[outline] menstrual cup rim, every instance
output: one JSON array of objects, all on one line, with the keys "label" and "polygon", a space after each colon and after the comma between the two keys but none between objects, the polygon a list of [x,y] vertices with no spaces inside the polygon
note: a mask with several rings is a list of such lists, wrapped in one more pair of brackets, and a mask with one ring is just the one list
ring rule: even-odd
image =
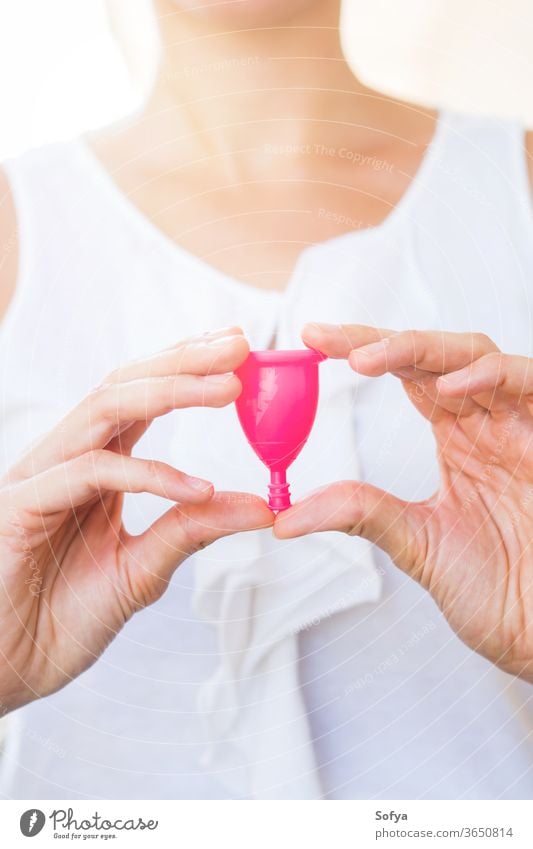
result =
[{"label": "menstrual cup rim", "polygon": [[328,357],[315,349],[307,348],[300,349],[271,349],[250,351],[248,356],[253,358],[260,363],[267,363],[273,365],[291,364],[300,362],[319,363]]}]

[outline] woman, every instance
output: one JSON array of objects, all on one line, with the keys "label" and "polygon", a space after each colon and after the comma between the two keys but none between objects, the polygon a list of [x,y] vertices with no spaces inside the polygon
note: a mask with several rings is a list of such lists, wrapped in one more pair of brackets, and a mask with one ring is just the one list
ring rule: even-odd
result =
[{"label": "woman", "polygon": [[[309,0],[215,4],[156,0],[163,55],[151,97],[141,112],[122,125],[67,144],[53,145],[5,164],[1,241],[17,240],[2,268],[2,292],[13,291],[2,331],[4,452],[9,469],[2,483],[2,706],[10,721],[2,764],[5,797],[72,798],[531,798],[533,760],[527,742],[532,673],[531,526],[531,282],[533,249],[524,135],[514,126],[422,109],[373,92],[354,79],[339,50],[337,2]],[[261,499],[264,477],[239,434],[232,405],[241,388],[232,373],[252,347],[295,347],[306,320],[327,322],[306,327],[303,340],[333,358],[322,366],[322,398],[317,426],[292,476],[302,492],[328,481],[369,479],[371,484],[334,483],[275,519]],[[213,484],[240,490],[213,495]],[[354,372],[333,361],[348,356]],[[39,437],[16,464],[15,455]]]}]

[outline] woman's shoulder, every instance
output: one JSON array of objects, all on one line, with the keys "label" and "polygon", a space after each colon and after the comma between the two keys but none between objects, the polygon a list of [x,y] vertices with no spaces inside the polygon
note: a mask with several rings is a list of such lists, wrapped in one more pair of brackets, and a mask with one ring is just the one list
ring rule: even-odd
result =
[{"label": "woman's shoulder", "polygon": [[20,267],[27,264],[21,260],[26,256],[28,239],[33,243],[29,247],[34,251],[36,238],[40,247],[51,244],[50,234],[54,227],[63,227],[72,217],[72,198],[76,196],[76,183],[81,177],[80,166],[83,160],[80,151],[82,147],[78,139],[50,143],[32,148],[4,160],[0,165],[0,321],[5,317],[16,290],[20,285]]},{"label": "woman's shoulder", "polygon": [[6,158],[2,164],[3,169],[9,174],[13,171],[22,172],[35,175],[49,171],[75,160],[83,143],[82,137],[73,137],[73,138],[48,142],[24,149],[20,152]]},{"label": "woman's shoulder", "polygon": [[84,162],[82,139],[77,137],[72,139],[51,142],[30,148],[1,162],[4,176],[10,186],[16,209],[31,203],[39,205],[44,202],[46,206],[60,203],[62,190],[70,198],[77,179],[81,176]]},{"label": "woman's shoulder", "polygon": [[528,131],[525,135],[525,148],[529,177],[530,187],[533,194],[533,131]]}]

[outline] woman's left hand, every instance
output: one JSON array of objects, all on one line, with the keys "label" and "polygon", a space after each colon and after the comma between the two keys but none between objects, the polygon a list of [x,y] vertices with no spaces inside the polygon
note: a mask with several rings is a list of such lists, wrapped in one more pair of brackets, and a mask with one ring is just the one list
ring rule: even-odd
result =
[{"label": "woman's left hand", "polygon": [[429,500],[409,503],[364,482],[337,482],[313,493],[277,517],[274,531],[279,538],[295,537],[315,531],[337,530],[367,538],[387,552],[396,564],[431,593],[452,627],[468,645],[505,670],[533,682],[533,359],[504,354],[484,335],[413,331],[396,333],[363,326],[306,325],[303,336],[306,343],[333,358],[347,358],[354,371],[374,378],[389,372],[399,378],[418,411],[432,423],[441,473],[441,486]]}]

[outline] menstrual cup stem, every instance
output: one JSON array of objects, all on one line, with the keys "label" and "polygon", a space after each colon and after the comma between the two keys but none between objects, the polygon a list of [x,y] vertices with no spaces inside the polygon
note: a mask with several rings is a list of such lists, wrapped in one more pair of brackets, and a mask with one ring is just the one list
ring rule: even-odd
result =
[{"label": "menstrual cup stem", "polygon": [[271,479],[268,489],[269,495],[269,499],[268,503],[270,508],[275,511],[281,511],[291,507],[289,483],[287,483],[285,471],[277,471],[271,470]]}]

